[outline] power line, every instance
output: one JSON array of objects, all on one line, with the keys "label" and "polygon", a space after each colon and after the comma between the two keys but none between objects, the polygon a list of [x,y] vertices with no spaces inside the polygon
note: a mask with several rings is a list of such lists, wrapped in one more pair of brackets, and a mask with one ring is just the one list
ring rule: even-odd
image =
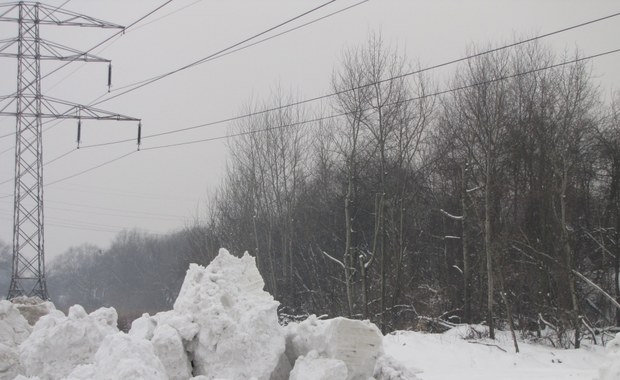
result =
[{"label": "power line", "polygon": [[[395,105],[423,99],[435,97],[446,94],[497,82],[522,76],[563,66],[620,52],[620,48],[604,52],[551,65],[526,71],[474,83],[432,93],[397,101],[386,105]],[[301,125],[313,122],[322,121],[339,117],[345,116],[351,112],[342,112],[312,119],[258,130],[242,132],[216,137],[170,144],[142,148],[143,151],[175,147],[205,142],[232,138],[295,126]],[[243,117],[259,115],[270,111],[258,111]],[[368,111],[372,109],[366,109],[362,111]]]},{"label": "power line", "polygon": [[[133,26],[147,18],[172,2],[174,0],[167,0],[166,2],[147,13],[119,31],[85,51],[83,54],[85,55],[116,37],[120,35],[128,34],[128,29],[132,28]],[[76,61],[79,57],[76,56],[70,59],[60,66],[48,73],[42,76],[41,80],[45,79],[50,76],[62,69],[68,65]],[[57,10],[67,4],[70,0],[66,1],[66,2],[56,9]],[[13,97],[18,93],[14,93],[6,97]],[[6,137],[6,135],[0,136],[0,138]],[[62,79],[65,80],[68,76]]]},{"label": "power line", "polygon": [[[90,51],[105,44],[106,43],[119,35],[123,36],[131,32],[138,30],[144,26],[149,25],[153,23],[158,21],[166,16],[161,17],[140,26],[133,28],[132,27],[164,7],[169,4],[173,0],[170,0],[133,22],[122,31],[99,43],[89,50]],[[83,64],[78,67],[66,75],[48,89],[48,90],[52,90],[72,75],[78,71],[86,65]],[[119,40],[117,39],[112,41],[106,46],[101,49],[97,51],[98,54],[102,52]],[[174,13],[187,7],[187,6],[168,14],[169,15]],[[195,2],[202,1],[198,0]],[[194,3],[189,5],[196,4]]]},{"label": "power line", "polygon": [[[138,23],[147,18],[169,4],[174,0],[167,0],[166,2],[144,15],[139,18],[121,30],[115,33],[106,39],[100,42],[89,49],[84,53],[87,54],[114,38],[120,35],[126,34],[128,29],[129,29]],[[41,79],[42,80],[48,77],[76,60],[77,59],[71,59],[71,60],[52,71],[43,76]]]},{"label": "power line", "polygon": [[170,16],[186,9],[193,6],[203,0],[195,0],[195,1],[191,3],[173,11],[159,17],[151,21],[141,25],[140,26],[133,29],[135,31],[145,27],[161,20]]},{"label": "power line", "polygon": [[[54,207],[46,206],[46,209],[49,208],[62,211],[92,214],[112,216],[136,218],[142,218],[146,219],[151,218],[166,220],[178,220],[186,218],[185,216],[178,215],[157,213],[117,208],[101,207],[69,202],[57,201],[46,199],[46,203],[58,204],[68,206],[77,207],[80,209],[70,209],[58,207]],[[91,210],[111,211],[116,213],[108,213],[95,212]],[[0,200],[0,202],[11,202],[7,200]],[[0,211],[8,212],[9,211],[0,209]]]},{"label": "power line", "polygon": [[[59,160],[76,151],[78,149],[72,149],[44,163],[43,166],[46,166],[55,162]],[[0,186],[1,185],[14,181],[15,177],[12,177],[0,182]]]},{"label": "power line", "polygon": [[[484,81],[440,91],[420,96],[410,98],[387,104],[394,105],[434,97],[483,85],[497,82],[563,66],[620,52],[620,48],[608,51],[547,66],[513,74],[495,78]],[[341,117],[350,113],[349,111],[337,114],[333,114],[308,120],[263,129],[232,134],[210,138],[197,140],[192,140],[184,142],[143,148],[142,151],[161,149],[193,144],[204,142],[227,139],[237,137],[259,133],[294,126]],[[46,186],[52,185],[76,177],[117,161],[137,152],[136,150],[125,154],[100,164],[46,184]],[[259,115],[266,111],[260,111],[252,114]],[[0,199],[12,196],[8,195],[0,196]]]},{"label": "power line", "polygon": [[[230,122],[287,108],[317,101],[361,89],[392,80],[399,79],[462,62],[475,58],[535,41],[536,40],[562,33],[575,29],[620,16],[620,11],[613,14],[571,26],[530,38],[513,43],[442,63],[430,66],[403,74],[358,86],[294,102],[260,111],[248,113],[243,115],[227,118],[183,128],[141,136],[144,139],[163,136]],[[124,143],[130,141],[136,141],[133,139],[122,139],[98,144],[84,145],[83,148],[90,148]],[[361,3],[353,5],[355,6]]]},{"label": "power line", "polygon": [[212,54],[176,69],[160,75],[118,88],[117,91],[125,88],[132,87],[120,93],[105,99],[95,102],[89,105],[97,105],[134,91],[138,89],[158,81],[172,75],[208,61],[212,58],[226,52],[263,35],[281,27],[329,5],[335,2],[337,0],[331,0],[317,7],[311,9],[265,30]]},{"label": "power line", "polygon": [[[285,22],[278,25],[247,39],[202,59],[194,62],[173,72],[171,72],[120,87],[111,92],[117,91],[137,85],[139,86],[99,102],[98,101],[109,93],[104,93],[91,102],[90,105],[96,105],[107,101],[166,77],[175,73],[193,66],[211,61],[251,47],[294,31],[315,23],[358,6],[371,0],[363,0],[339,10],[276,34],[247,45],[235,49],[233,48],[281,26],[318,9],[334,1],[332,1]],[[195,4],[202,0],[197,1],[132,30],[134,31]],[[82,146],[85,148],[103,146],[120,143],[120,142],[135,141],[135,139],[128,139],[109,143],[105,143],[88,145]],[[117,35],[114,35],[95,46],[87,51],[88,52],[108,41]],[[69,62],[43,77],[43,79],[64,67],[71,62]],[[16,133],[12,132],[4,135],[0,135],[0,139],[12,136]],[[149,15],[166,5],[171,1],[169,1],[150,13]],[[63,80],[74,73],[80,69],[76,69],[63,78]],[[126,28],[127,29],[141,20],[148,16],[143,17]],[[57,123],[44,131],[49,130],[59,124]],[[9,151],[9,149],[0,153],[0,155]],[[4,107],[8,107],[9,104]]]},{"label": "power line", "polygon": [[132,154],[136,153],[136,151],[132,151],[122,155],[113,159],[109,160],[97,165],[81,171],[73,174],[53,181],[45,184],[45,186],[50,186],[73,178],[87,173],[117,161],[126,157]]},{"label": "power line", "polygon": [[[471,84],[403,100],[398,102],[408,102],[441,95],[512,78],[571,64],[620,52],[620,48],[604,52],[531,70],[476,83]],[[375,83],[401,78],[405,76],[463,61],[528,42],[607,19],[620,15],[620,12],[611,15],[546,34],[476,54],[446,63],[385,79]],[[161,149],[218,140],[226,139],[293,126],[340,117],[347,113],[340,113],[280,126],[210,138],[143,148],[142,150],[150,150]],[[254,112],[239,116],[202,124],[196,126],[160,133],[146,136],[142,138],[156,137],[188,130],[242,119],[310,102],[339,94],[339,92],[334,93],[265,110]],[[126,157],[137,151],[133,151],[98,165],[45,185],[50,185],[76,177]],[[81,148],[116,144],[128,141],[135,141],[131,139],[92,145],[86,145]],[[348,92],[357,88],[341,91]],[[357,89],[364,87],[360,85]]]}]

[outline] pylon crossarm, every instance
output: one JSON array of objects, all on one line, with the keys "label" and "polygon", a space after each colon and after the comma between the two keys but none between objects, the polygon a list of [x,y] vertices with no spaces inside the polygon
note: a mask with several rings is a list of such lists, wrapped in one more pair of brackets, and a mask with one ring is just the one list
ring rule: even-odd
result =
[{"label": "pylon crossarm", "polygon": [[[36,55],[31,49],[26,49],[31,53],[22,53],[21,57],[29,59],[36,59],[37,57],[41,60],[74,61],[95,62],[102,62],[107,63],[111,62],[110,60],[91,54],[56,43],[41,39],[39,41],[42,52]],[[19,53],[13,52],[3,52],[13,45],[19,40],[16,39],[0,41],[0,44],[5,43],[5,46],[0,46],[0,58],[17,58]]]},{"label": "pylon crossarm", "polygon": [[6,16],[16,8],[17,8],[19,4],[14,2],[15,3],[9,3],[1,5],[0,4],[0,9],[4,9],[3,10],[0,14],[0,21],[8,21],[10,20],[5,20]]},{"label": "pylon crossarm", "polygon": [[[79,104],[57,99],[46,97],[41,97],[41,101],[42,109],[40,114],[25,111],[20,114],[24,117],[34,117],[62,119],[102,120],[125,121],[140,121],[140,119],[133,117]],[[32,105],[37,100],[32,96],[22,96],[28,101],[27,105]],[[0,115],[13,116],[18,115],[14,112],[8,112],[1,109]],[[65,111],[60,111],[60,106],[65,107]]]},{"label": "pylon crossarm", "polygon": [[35,23],[36,20],[40,25],[74,26],[83,27],[91,27],[117,29],[124,29],[123,26],[98,19],[89,16],[47,5],[35,2],[23,1],[25,2],[14,2],[6,4],[0,6],[0,9],[7,8],[4,12],[0,14],[0,21],[5,22],[20,22],[16,16],[10,17],[11,13],[18,9],[20,5],[24,5],[23,9],[29,9],[38,8],[39,12],[38,18],[29,13],[22,20],[22,22],[29,23]]},{"label": "pylon crossarm", "polygon": [[[10,38],[12,39],[8,39],[0,40],[0,52],[4,52],[7,49],[14,45],[18,41],[17,38]],[[0,56],[4,56],[5,55],[0,55]]]}]

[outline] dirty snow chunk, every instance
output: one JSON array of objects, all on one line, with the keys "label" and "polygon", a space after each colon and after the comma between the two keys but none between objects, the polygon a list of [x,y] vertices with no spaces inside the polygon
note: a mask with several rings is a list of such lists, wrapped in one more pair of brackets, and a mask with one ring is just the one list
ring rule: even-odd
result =
[{"label": "dirty snow chunk", "polygon": [[374,373],[374,379],[379,380],[416,380],[417,378],[414,372],[411,371],[392,357],[388,355],[384,355],[379,357],[376,363]]},{"label": "dirty snow chunk", "polygon": [[217,256],[207,268],[194,264],[190,265],[178,297],[174,305],[174,312],[191,317],[198,325],[200,330],[188,346],[188,350],[193,354],[194,375],[206,375],[209,379],[224,378],[231,380],[255,378],[259,380],[268,380],[277,367],[285,346],[283,328],[278,324],[277,313],[278,304],[268,292],[263,291],[264,283],[256,267],[255,260],[247,254],[240,258],[234,257],[222,248]]},{"label": "dirty snow chunk", "polygon": [[170,380],[186,380],[192,376],[192,369],[191,364],[183,345],[182,339],[176,330],[172,327],[168,325],[163,325],[157,327],[154,331],[151,342],[153,346],[155,354],[161,361]]},{"label": "dirty snow chunk", "polygon": [[343,361],[336,359],[324,358],[320,357],[317,351],[312,350],[305,356],[300,356],[296,361],[293,369],[290,374],[290,380],[339,380],[346,379],[348,374],[347,367]]},{"label": "dirty snow chunk", "polygon": [[1,300],[0,303],[0,342],[10,347],[16,347],[24,341],[31,334],[31,328],[26,319],[21,314],[15,305],[9,301]]},{"label": "dirty snow chunk", "polygon": [[599,380],[616,380],[620,379],[620,333],[617,333],[615,338],[609,342],[606,346],[606,355],[608,359],[607,363],[599,369]]},{"label": "dirty snow chunk", "polygon": [[105,336],[94,357],[94,362],[91,364],[78,366],[65,380],[109,380],[113,379],[134,380],[148,379],[153,380],[168,380],[166,372],[161,362],[155,354],[151,343],[147,340],[133,337],[122,332]]},{"label": "dirty snow chunk", "polygon": [[353,320],[341,317],[329,320],[318,320],[315,316],[311,316],[307,320],[300,323],[292,323],[287,326],[287,349],[286,354],[291,362],[301,355],[307,355],[310,351],[315,350],[323,357],[341,360],[346,364],[348,371],[347,380],[367,379],[373,376],[375,365],[377,358],[383,354],[381,333],[375,325],[366,321]]},{"label": "dirty snow chunk", "polygon": [[25,296],[13,298],[11,301],[18,309],[31,326],[34,326],[39,319],[43,316],[48,314],[52,311],[56,309],[53,303],[48,301],[44,301],[38,297],[26,297]]},{"label": "dirty snow chunk", "polygon": [[12,380],[40,380],[40,378],[35,376],[33,377],[28,377],[21,375],[19,375]]},{"label": "dirty snow chunk", "polygon": [[57,310],[52,311],[40,319],[34,327],[31,334],[19,347],[20,360],[27,376],[38,376],[42,379],[57,379],[62,378],[71,372],[75,366],[90,363],[95,353],[101,344],[105,336],[119,332],[116,326],[117,314],[113,308],[102,308],[88,315],[81,306],[75,305],[69,309],[68,316]]}]

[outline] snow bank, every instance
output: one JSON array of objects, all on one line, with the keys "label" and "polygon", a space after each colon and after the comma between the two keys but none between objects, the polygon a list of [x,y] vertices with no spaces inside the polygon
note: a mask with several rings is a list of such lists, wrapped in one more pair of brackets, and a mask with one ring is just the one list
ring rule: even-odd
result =
[{"label": "snow bank", "polygon": [[12,379],[19,374],[22,370],[19,359],[18,346],[27,339],[31,332],[31,328],[28,322],[21,314],[16,305],[8,301],[2,300],[0,303],[0,380],[5,380]]},{"label": "snow bank", "polygon": [[617,333],[615,338],[609,342],[606,346],[606,355],[608,360],[606,364],[602,366],[599,370],[599,380],[616,380],[620,379],[620,333]]},{"label": "snow bank", "polygon": [[96,353],[92,364],[80,365],[73,370],[66,380],[88,380],[131,379],[168,380],[164,366],[155,354],[152,344],[147,340],[134,337],[121,332],[106,336]]},{"label": "snow bank", "polygon": [[278,304],[268,292],[263,291],[264,283],[257,269],[254,259],[246,253],[242,258],[236,258],[222,248],[217,256],[207,268],[195,264],[191,264],[173,309],[175,313],[191,317],[200,328],[188,348],[193,355],[194,375],[205,375],[209,378],[246,379],[254,377],[260,380],[269,380],[271,375],[277,368],[285,348],[284,332],[277,319],[277,310]]},{"label": "snow bank", "polygon": [[[408,380],[416,378],[404,376],[406,372],[391,359],[383,356],[382,337],[377,327],[371,323],[340,318],[320,320],[313,316],[301,323],[290,323],[286,328],[279,325],[277,313],[278,303],[264,289],[264,283],[251,256],[235,257],[223,249],[207,268],[191,263],[173,309],[153,316],[146,314],[134,321],[128,335],[118,331],[116,310],[103,308],[87,314],[80,305],[72,306],[66,316],[48,303],[23,301],[20,306],[0,301],[0,380],[7,380],[22,375],[41,380],[59,379],[74,380],[132,379],[209,380],[219,379],[236,380],[248,379],[263,380],[367,380],[373,377],[380,380]],[[39,321],[31,328],[26,319]]]},{"label": "snow bank", "polygon": [[287,326],[287,346],[286,355],[293,364],[297,357],[308,355],[311,351],[315,351],[323,358],[335,359],[344,362],[348,372],[345,378],[348,380],[367,379],[373,376],[377,359],[383,354],[382,343],[383,336],[375,325],[366,321],[351,320],[341,317],[329,320],[320,320],[312,316],[300,323],[292,323]]},{"label": "snow bank", "polygon": [[9,347],[13,347],[14,348],[20,345],[31,333],[31,328],[27,320],[22,315],[16,305],[9,301],[1,300],[0,303],[0,342]]},{"label": "snow bank", "polygon": [[69,374],[76,365],[91,363],[95,353],[106,336],[119,332],[116,326],[117,314],[113,308],[102,308],[88,315],[81,306],[76,305],[70,308],[67,317],[61,311],[53,310],[47,315],[41,317],[34,327],[31,334],[19,347],[20,360],[27,376],[37,376],[43,379],[59,379]]}]

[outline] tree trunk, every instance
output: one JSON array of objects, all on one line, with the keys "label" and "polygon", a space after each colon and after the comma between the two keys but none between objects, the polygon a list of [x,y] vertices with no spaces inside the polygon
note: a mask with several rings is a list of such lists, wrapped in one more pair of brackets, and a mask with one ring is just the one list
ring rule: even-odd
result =
[{"label": "tree trunk", "polygon": [[486,165],[485,186],[485,247],[487,271],[487,316],[489,328],[489,337],[495,340],[494,323],[494,315],[493,311],[494,299],[493,264],[491,225],[491,188],[492,184],[491,181],[490,158],[487,153]]},{"label": "tree trunk", "polygon": [[516,353],[519,353],[519,348],[517,339],[515,331],[514,322],[512,314],[511,305],[507,296],[505,288],[503,274],[499,269],[500,292],[501,296],[504,303],[506,307],[506,311],[512,338]]},{"label": "tree trunk", "polygon": [[469,224],[467,198],[467,183],[468,185],[467,176],[468,168],[466,163],[462,170],[462,240],[463,270],[464,292],[464,313],[463,317],[465,323],[471,323],[471,273],[469,257]]},{"label": "tree trunk", "polygon": [[343,260],[346,291],[348,311],[349,318],[353,315],[353,301],[351,287],[351,275],[350,270],[352,261],[351,258],[351,234],[352,226],[349,207],[352,190],[352,182],[350,174],[347,192],[345,199],[345,226],[346,230],[345,235],[345,250]]}]

